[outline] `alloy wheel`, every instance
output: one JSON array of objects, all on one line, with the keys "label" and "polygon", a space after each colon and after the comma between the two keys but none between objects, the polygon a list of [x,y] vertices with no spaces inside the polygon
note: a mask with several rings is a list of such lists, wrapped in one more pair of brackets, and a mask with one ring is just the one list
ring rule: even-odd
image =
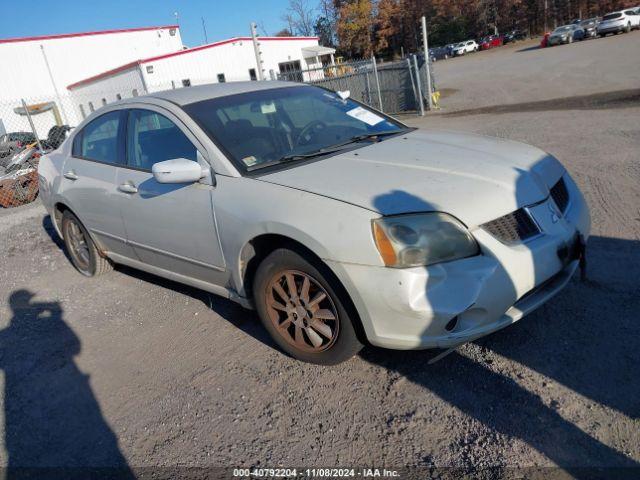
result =
[{"label": "alloy wheel", "polygon": [[285,270],[273,276],[266,289],[266,306],[269,319],[285,341],[295,347],[308,352],[320,352],[332,347],[338,336],[340,324],[337,311],[333,301],[328,293],[317,280],[307,273],[295,270]]}]

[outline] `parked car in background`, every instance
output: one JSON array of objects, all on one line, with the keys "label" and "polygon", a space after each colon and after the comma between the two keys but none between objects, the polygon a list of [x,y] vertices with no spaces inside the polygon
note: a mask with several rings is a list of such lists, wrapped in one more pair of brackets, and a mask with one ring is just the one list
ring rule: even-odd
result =
[{"label": "parked car in background", "polygon": [[435,47],[428,50],[430,55],[431,61],[435,61],[444,59],[448,59],[450,55],[446,47]]},{"label": "parked car in background", "polygon": [[553,46],[563,44],[569,44],[584,38],[584,31],[578,24],[571,24],[557,27],[549,36],[547,42],[547,46]]},{"label": "parked car in background", "polygon": [[[598,23],[597,28],[597,34],[602,37],[603,37],[610,33],[618,34],[624,32],[630,32],[633,28],[637,28],[640,24],[640,16],[636,15],[632,10],[628,10],[624,11],[619,11],[610,13],[603,16],[601,22]],[[632,12],[632,14],[627,14],[627,12]]]},{"label": "parked car in background", "polygon": [[498,35],[491,35],[483,38],[478,42],[481,50],[487,50],[493,48],[498,47],[503,45],[503,38]]},{"label": "parked car in background", "polygon": [[593,38],[597,36],[597,26],[600,19],[597,17],[586,19],[580,21],[579,25],[584,31],[584,38]]},{"label": "parked car in background", "polygon": [[446,50],[448,56],[451,57],[453,56],[453,51],[454,47],[458,44],[453,43],[455,44],[448,44],[444,47]]},{"label": "parked car in background", "polygon": [[503,42],[504,44],[511,43],[516,41],[523,40],[527,38],[527,34],[525,31],[519,30],[511,30],[513,31],[509,32],[503,36]]},{"label": "parked car in background", "polygon": [[631,28],[634,29],[640,29],[640,12],[637,11],[637,9],[628,9],[630,10],[625,10],[624,13],[628,16],[631,21]]},{"label": "parked car in background", "polygon": [[76,270],[89,278],[110,270],[112,261],[214,293],[255,309],[276,344],[295,358],[321,364],[335,364],[354,356],[365,343],[396,349],[451,348],[505,328],[542,305],[565,287],[580,264],[591,227],[587,204],[568,172],[554,156],[523,143],[470,134],[410,128],[395,119],[341,95],[315,86],[274,81],[221,83],[166,91],[114,102],[87,116],[59,149],[42,157],[39,167],[40,196]]},{"label": "parked car in background", "polygon": [[34,134],[30,132],[10,132],[0,136],[0,166],[2,166],[3,161],[1,160],[12,156],[18,151],[28,145],[36,142],[36,138]]},{"label": "parked car in background", "polygon": [[453,51],[453,56],[460,56],[464,55],[468,53],[474,52],[479,50],[479,46],[475,40],[466,40],[468,41],[461,42],[454,46]]}]

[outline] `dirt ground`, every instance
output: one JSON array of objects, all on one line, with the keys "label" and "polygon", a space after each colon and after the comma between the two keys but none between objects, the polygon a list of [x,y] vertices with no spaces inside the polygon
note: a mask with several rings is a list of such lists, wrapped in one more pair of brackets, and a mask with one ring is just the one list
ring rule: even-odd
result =
[{"label": "dirt ground", "polygon": [[[330,368],[299,363],[278,352],[251,312],[215,296],[122,267],[98,279],[85,279],[72,268],[40,204],[0,211],[0,403],[0,466],[187,466],[458,467],[466,471],[490,467],[485,476],[500,476],[514,467],[640,467],[640,333],[640,64],[637,60],[640,31],[628,34],[543,50],[532,49],[532,41],[435,64],[438,87],[444,90],[441,113],[404,119],[415,126],[477,132],[529,142],[555,155],[565,164],[584,193],[592,211],[593,233],[588,245],[589,281],[574,280],[559,296],[512,327],[465,346],[433,366],[426,365],[430,352],[393,352],[369,347],[349,362]],[[602,478],[612,478],[613,470],[601,470]]]}]

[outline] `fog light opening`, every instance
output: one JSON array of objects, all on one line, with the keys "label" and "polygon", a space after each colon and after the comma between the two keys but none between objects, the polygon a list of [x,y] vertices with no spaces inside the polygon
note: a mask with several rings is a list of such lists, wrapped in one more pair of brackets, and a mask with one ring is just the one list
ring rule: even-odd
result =
[{"label": "fog light opening", "polygon": [[450,332],[454,330],[457,324],[458,320],[458,316],[454,316],[445,326],[445,330],[449,331]]}]

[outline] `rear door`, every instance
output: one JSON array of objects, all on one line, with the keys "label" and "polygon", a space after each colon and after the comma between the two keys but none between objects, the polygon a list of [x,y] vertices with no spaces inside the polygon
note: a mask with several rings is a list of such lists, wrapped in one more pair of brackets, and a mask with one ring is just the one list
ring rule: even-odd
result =
[{"label": "rear door", "polygon": [[120,214],[118,192],[116,186],[116,178],[118,167],[125,161],[123,140],[126,111],[116,110],[101,115],[89,123],[74,137],[71,154],[64,163],[61,191],[68,202],[69,206],[92,235],[105,250],[129,257],[134,255],[131,247],[126,244],[126,236],[122,219]]},{"label": "rear door", "polygon": [[218,236],[214,213],[214,198],[215,188],[205,182],[186,184],[162,184],[157,182],[151,172],[153,164],[170,159],[183,158],[199,163],[204,169],[211,169],[202,155],[207,153],[192,133],[171,113],[159,107],[149,106],[148,109],[129,109],[126,131],[126,149],[127,165],[118,170],[116,182],[118,186],[122,212],[128,241],[142,262],[164,270],[219,285],[225,277],[225,264]]}]

